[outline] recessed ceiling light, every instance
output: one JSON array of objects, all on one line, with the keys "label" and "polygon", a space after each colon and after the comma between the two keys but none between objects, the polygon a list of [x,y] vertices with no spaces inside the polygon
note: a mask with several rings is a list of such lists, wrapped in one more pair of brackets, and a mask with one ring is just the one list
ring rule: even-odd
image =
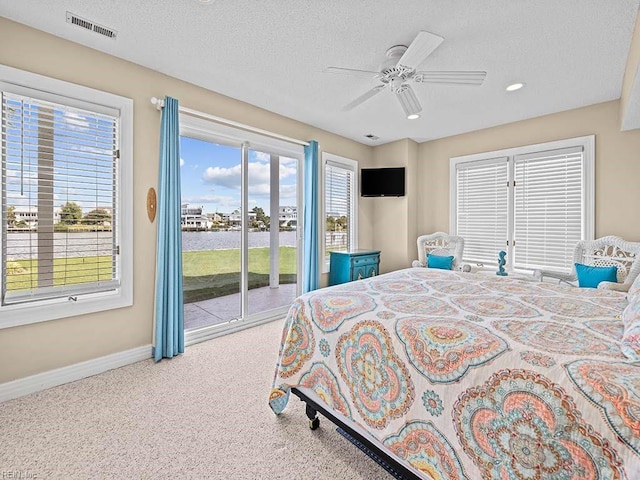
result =
[{"label": "recessed ceiling light", "polygon": [[524,87],[524,83],[519,82],[517,83],[513,83],[506,87],[506,91],[510,92],[518,90]]},{"label": "recessed ceiling light", "polygon": [[420,118],[420,115],[418,114],[412,114],[407,116],[407,119],[412,120]]}]

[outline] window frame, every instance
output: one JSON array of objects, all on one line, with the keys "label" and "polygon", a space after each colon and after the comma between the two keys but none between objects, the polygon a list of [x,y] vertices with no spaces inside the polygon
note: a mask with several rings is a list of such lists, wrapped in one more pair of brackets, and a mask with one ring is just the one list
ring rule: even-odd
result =
[{"label": "window frame", "polygon": [[[461,164],[470,165],[469,170],[473,176],[479,172],[478,168],[499,169],[504,172],[501,176],[505,183],[507,183],[510,175],[508,157],[503,156],[494,158],[487,158],[465,162],[457,162],[453,174],[456,177],[453,182],[456,187],[456,191],[451,195],[454,195],[455,211],[457,214],[458,206],[458,197],[459,191],[457,187],[457,181],[459,174],[458,166]],[[509,191],[506,190],[503,201],[505,209],[502,213],[507,221],[504,230],[504,238],[508,239],[510,234],[508,218],[510,214]],[[500,236],[493,235],[490,242],[486,242],[483,246],[485,248],[493,248],[498,244]],[[469,247],[465,253],[463,250],[463,261],[471,263],[482,262],[479,258],[475,259],[468,258]],[[454,214],[456,223],[455,234],[461,236],[466,240],[468,245],[470,238],[465,236],[465,232],[458,232],[458,218]],[[490,213],[494,216],[498,214],[495,202],[491,207],[487,207],[486,210],[495,210]],[[492,180],[492,183],[497,186],[496,180]],[[495,191],[491,189],[491,194]],[[505,186],[499,188],[507,188]],[[500,248],[507,248],[502,246]],[[482,220],[487,216],[485,215]]]},{"label": "window frame", "polygon": [[[116,184],[118,193],[116,201],[119,214],[117,218],[116,243],[119,247],[119,254],[117,258],[117,268],[119,285],[114,291],[79,294],[74,302],[64,298],[45,299],[7,305],[0,305],[0,329],[109,310],[133,305],[133,100],[106,92],[6,66],[0,64],[0,90],[21,94],[32,95],[36,98],[68,106],[83,108],[90,111],[101,112],[108,110],[119,110],[119,157]],[[0,278],[4,278],[5,263],[0,261]],[[0,221],[5,223],[5,218],[0,214]],[[1,235],[0,237],[0,251],[3,247]],[[0,181],[0,196],[3,194]]]},{"label": "window frame", "polygon": [[[304,203],[303,185],[304,175],[304,147],[300,145],[264,134],[241,129],[231,125],[226,125],[205,117],[201,117],[191,114],[179,113],[180,129],[179,135],[207,142],[238,148],[242,150],[256,150],[278,156],[290,158],[297,160],[297,191],[296,195],[297,203],[296,247],[297,251],[296,271],[297,275],[296,290],[298,296],[302,290],[303,255],[302,249],[304,226]],[[265,315],[259,314],[248,314],[248,296],[242,294],[243,287],[249,279],[245,274],[243,265],[241,267],[241,316],[245,321],[248,317],[250,322],[260,321]],[[245,178],[244,173],[240,182],[246,185],[241,188],[241,203],[248,203],[248,163]],[[243,209],[241,217],[242,226],[248,223],[248,209]],[[248,245],[248,230],[243,227],[241,234],[243,238],[242,245]],[[244,251],[241,245],[242,260],[248,266],[248,251]],[[242,154],[241,165],[245,162],[244,154]],[[211,325],[217,329],[220,325]]]},{"label": "window frame", "polygon": [[350,243],[348,247],[350,250],[357,249],[358,243],[358,214],[359,176],[358,161],[326,152],[322,152],[321,179],[321,183],[320,194],[322,199],[321,220],[321,254],[322,273],[329,273],[330,267],[329,256],[326,251],[326,215],[327,211],[325,186],[326,182],[326,168],[327,162],[333,163],[337,166],[353,172],[353,183],[351,191],[350,206],[352,213],[352,218],[349,225],[350,233]]},{"label": "window frame", "polygon": [[[515,192],[513,182],[515,178],[515,156],[539,152],[576,147],[583,147],[582,198],[583,205],[582,218],[582,240],[593,240],[595,227],[595,135],[588,135],[579,137],[516,147],[450,158],[450,185],[449,189],[450,201],[450,218],[449,227],[452,235],[456,235],[457,229],[457,165],[467,163],[485,161],[507,157],[508,169],[508,214],[507,237],[508,244],[505,248],[507,259],[506,270],[514,271],[512,261],[514,257],[515,219]],[[497,266],[497,256],[496,261],[485,265]]]}]

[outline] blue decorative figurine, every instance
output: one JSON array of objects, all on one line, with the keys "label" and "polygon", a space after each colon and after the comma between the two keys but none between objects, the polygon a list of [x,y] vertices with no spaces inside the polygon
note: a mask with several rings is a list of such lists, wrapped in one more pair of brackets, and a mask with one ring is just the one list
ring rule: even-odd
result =
[{"label": "blue decorative figurine", "polygon": [[504,266],[506,263],[505,256],[506,258],[506,252],[504,251],[500,251],[498,255],[498,262],[499,268],[497,272],[496,271],[496,275],[503,276],[507,276],[508,272],[505,271]]}]

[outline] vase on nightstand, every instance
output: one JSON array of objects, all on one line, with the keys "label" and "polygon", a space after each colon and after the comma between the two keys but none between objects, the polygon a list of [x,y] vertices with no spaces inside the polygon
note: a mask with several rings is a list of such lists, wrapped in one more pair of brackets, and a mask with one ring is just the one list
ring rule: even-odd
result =
[{"label": "vase on nightstand", "polygon": [[498,265],[499,267],[497,273],[496,271],[496,275],[501,276],[507,276],[508,272],[505,271],[504,266],[506,263],[506,252],[504,251],[500,251],[498,255]]}]

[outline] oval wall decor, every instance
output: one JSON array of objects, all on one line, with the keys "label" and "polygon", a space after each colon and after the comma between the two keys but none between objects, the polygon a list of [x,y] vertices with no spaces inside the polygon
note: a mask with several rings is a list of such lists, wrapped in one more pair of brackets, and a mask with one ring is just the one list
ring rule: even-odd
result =
[{"label": "oval wall decor", "polygon": [[147,212],[149,220],[153,223],[156,217],[157,203],[156,191],[152,186],[147,193]]}]

